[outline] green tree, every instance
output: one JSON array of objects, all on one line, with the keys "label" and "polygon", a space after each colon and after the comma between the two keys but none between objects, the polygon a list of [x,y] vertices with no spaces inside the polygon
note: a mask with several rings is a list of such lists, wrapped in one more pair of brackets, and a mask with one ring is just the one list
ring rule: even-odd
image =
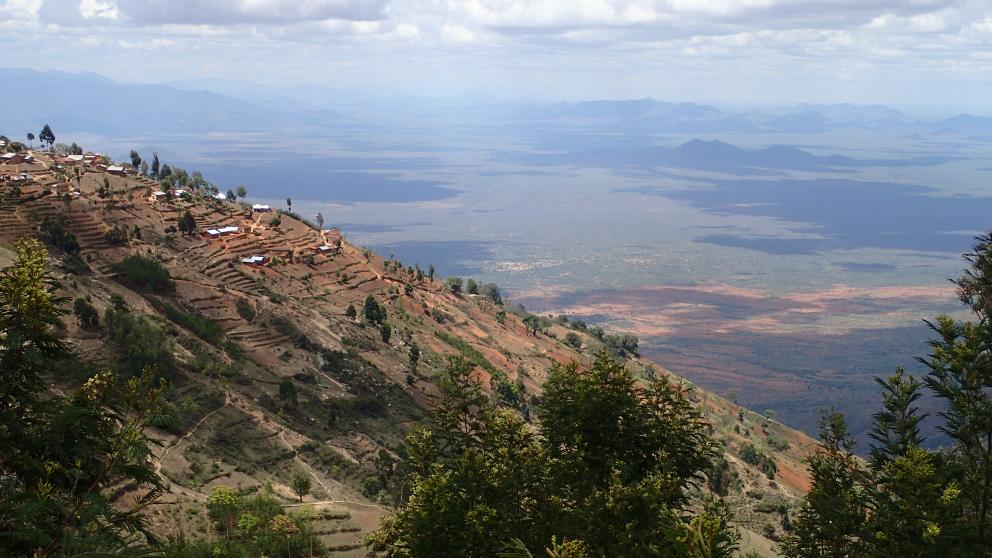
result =
[{"label": "green tree", "polygon": [[565,337],[564,343],[569,346],[576,349],[580,349],[582,347],[582,343],[581,339],[577,333],[573,332],[568,332]]},{"label": "green tree", "polygon": [[381,338],[384,343],[388,344],[391,337],[391,326],[387,323],[382,323],[380,327],[380,332]]},{"label": "green tree", "polygon": [[234,533],[237,518],[242,506],[242,500],[235,490],[222,486],[215,487],[207,500],[207,507],[208,515],[215,523],[219,530],[223,532],[226,537],[231,537]]},{"label": "green tree", "polygon": [[247,195],[247,189],[242,185],[238,185],[235,191],[236,196],[242,200],[243,202]]},{"label": "green tree", "polygon": [[302,502],[304,497],[309,494],[312,488],[312,483],[311,476],[306,472],[301,470],[296,472],[291,480],[290,486],[293,491],[298,497],[300,502]]},{"label": "green tree", "polygon": [[73,311],[80,325],[85,328],[93,328],[99,326],[99,313],[95,307],[90,302],[83,298],[76,298],[73,307]]},{"label": "green tree", "polygon": [[150,169],[151,175],[156,178],[159,178],[160,168],[160,163],[159,158],[157,153],[153,153],[153,157]]},{"label": "green tree", "polygon": [[[710,467],[714,449],[708,438],[708,428],[683,388],[660,379],[642,387],[628,370],[603,353],[590,370],[582,370],[576,365],[554,367],[544,387],[539,428],[535,433],[515,411],[496,405],[482,390],[467,361],[455,358],[438,379],[439,398],[432,412],[431,428],[414,433],[407,439],[410,497],[368,540],[373,556],[486,557],[504,555],[511,540],[517,549],[548,548],[562,556],[608,556],[671,557],[678,544],[707,552],[689,556],[730,557],[737,547],[737,535],[727,525],[726,514],[707,509],[695,514],[689,511],[690,493]],[[562,537],[570,542],[568,553],[554,541]]]},{"label": "green tree", "polygon": [[283,401],[285,405],[291,409],[295,409],[299,407],[298,394],[294,383],[291,378],[286,377],[281,380],[279,388],[279,398]]},{"label": "green tree", "polygon": [[479,294],[479,286],[475,279],[469,278],[466,284],[466,291],[468,294],[477,295]]},{"label": "green tree", "polygon": [[142,163],[142,160],[139,153],[135,150],[132,149],[129,154],[132,166],[135,170],[139,169]]},{"label": "green tree", "polygon": [[421,352],[418,345],[414,342],[415,343],[411,343],[409,355],[410,371],[416,374],[421,354]]},{"label": "green tree", "polygon": [[368,323],[379,324],[383,322],[387,317],[385,309],[380,305],[373,295],[368,295],[364,301],[363,312],[363,316]]},{"label": "green tree", "polygon": [[353,320],[357,318],[357,310],[353,304],[349,304],[349,305],[346,309],[345,313],[346,317]]},{"label": "green tree", "polygon": [[435,269],[433,265],[434,264],[430,264],[428,270],[427,275],[429,280],[433,282],[435,274]]},{"label": "green tree", "polygon": [[48,145],[50,151],[56,140],[56,138],[50,126],[46,123],[43,128],[38,137],[43,145]]},{"label": "green tree", "polygon": [[29,142],[30,145],[33,149],[33,142],[35,138],[34,134],[30,132],[26,134],[26,137]]},{"label": "green tree", "polygon": [[290,198],[286,198],[286,202],[288,210],[291,211],[292,211],[292,199]]},{"label": "green tree", "polygon": [[315,221],[319,229],[323,230],[324,222],[324,218],[322,214],[323,213],[318,212],[315,217]]},{"label": "green tree", "polygon": [[500,289],[495,283],[485,283],[480,288],[480,294],[498,306],[503,305]]},{"label": "green tree", "polygon": [[526,329],[532,333],[532,335],[536,335],[538,330],[540,329],[540,320],[537,316],[533,315],[528,315],[523,318],[523,323]]},{"label": "green tree", "polygon": [[[0,545],[5,555],[43,557],[118,553],[134,541],[135,534],[154,542],[143,510],[162,494],[162,484],[150,464],[151,453],[145,431],[152,425],[163,386],[155,386],[149,373],[124,384],[111,372],[99,372],[68,396],[48,390],[44,375],[68,368],[69,350],[55,330],[66,311],[56,283],[47,270],[45,249],[35,240],[27,239],[15,243],[13,264],[0,272],[0,477],[6,480],[0,493]],[[142,492],[123,506],[110,504],[112,488],[130,484]]]},{"label": "green tree", "polygon": [[459,295],[462,292],[463,282],[462,278],[458,277],[450,277],[445,280],[446,285],[455,295]]},{"label": "green tree", "polygon": [[189,210],[186,210],[181,216],[178,221],[178,229],[185,235],[194,233],[196,229],[196,223],[195,219]]},{"label": "green tree", "polygon": [[867,517],[866,495],[862,482],[865,472],[850,451],[855,443],[850,439],[844,417],[840,413],[832,412],[821,418],[820,449],[807,459],[812,481],[812,486],[797,517],[792,524],[793,529],[780,545],[781,554],[788,558],[852,558],[867,556],[865,544],[867,534],[865,528]]}]

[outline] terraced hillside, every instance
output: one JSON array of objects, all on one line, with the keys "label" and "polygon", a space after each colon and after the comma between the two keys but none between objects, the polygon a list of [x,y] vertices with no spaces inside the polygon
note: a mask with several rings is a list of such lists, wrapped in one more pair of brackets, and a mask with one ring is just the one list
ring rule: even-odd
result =
[{"label": "terraced hillside", "polygon": [[[303,504],[312,505],[320,535],[333,556],[364,556],[363,538],[401,495],[402,438],[424,417],[434,391],[432,376],[455,354],[473,361],[484,386],[524,411],[553,365],[575,361],[586,364],[605,343],[590,330],[563,320],[547,322],[534,334],[525,324],[522,316],[482,296],[452,293],[439,279],[422,276],[411,262],[395,262],[349,243],[340,231],[318,229],[290,215],[252,211],[250,205],[218,200],[204,190],[154,201],[158,182],[137,175],[113,176],[90,166],[71,174],[44,154],[38,154],[31,182],[17,189],[0,185],[0,247],[30,233],[54,242],[48,223],[58,220],[78,240],[78,256],[52,248],[67,297],[87,299],[102,316],[119,312],[148,316],[151,327],[162,335],[156,346],[172,355],[170,402],[177,420],[156,433],[158,470],[171,483],[168,497],[151,512],[158,530],[165,535],[209,530],[201,505],[214,486],[231,486],[248,493],[267,485],[288,504],[297,500],[288,483],[294,474],[304,473],[314,480]],[[749,546],[767,554],[808,483],[802,459],[814,444],[807,436],[699,389],[695,392],[725,450],[725,459],[711,475],[710,489],[726,495],[736,509]],[[128,341],[114,338],[107,324],[88,328],[68,319],[66,333],[82,356],[108,365],[121,363]],[[122,273],[118,264],[130,255],[161,263],[174,281],[175,289],[149,290]],[[362,312],[370,298],[384,309],[389,336]],[[632,354],[626,365],[643,375],[668,373],[655,364]],[[196,231],[185,235],[176,230],[186,211],[193,217]],[[205,230],[234,226],[239,232],[218,238],[205,238]],[[52,193],[66,181],[79,195]],[[243,263],[251,256],[264,256],[263,266]]]}]

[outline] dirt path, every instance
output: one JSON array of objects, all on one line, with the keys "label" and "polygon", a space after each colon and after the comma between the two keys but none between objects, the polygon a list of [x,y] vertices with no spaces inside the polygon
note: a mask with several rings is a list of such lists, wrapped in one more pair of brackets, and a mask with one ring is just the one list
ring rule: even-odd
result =
[{"label": "dirt path", "polygon": [[227,407],[231,402],[229,393],[225,391],[225,399],[223,405],[209,412],[205,415],[187,432],[173,443],[165,448],[155,464],[155,474],[163,476],[161,472],[163,462],[170,452],[187,439],[207,420],[216,413]]}]

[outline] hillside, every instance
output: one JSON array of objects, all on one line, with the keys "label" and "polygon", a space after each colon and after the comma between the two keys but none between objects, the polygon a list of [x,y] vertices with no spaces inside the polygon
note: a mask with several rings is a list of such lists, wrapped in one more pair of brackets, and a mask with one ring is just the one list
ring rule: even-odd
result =
[{"label": "hillside", "polygon": [[[207,532],[201,505],[214,486],[225,485],[249,492],[268,483],[288,503],[296,500],[287,482],[296,471],[306,471],[314,480],[312,493],[304,500],[321,511],[320,533],[334,556],[364,556],[363,538],[398,499],[403,436],[423,418],[435,391],[431,378],[453,354],[470,359],[485,387],[507,404],[525,411],[552,365],[574,361],[586,364],[606,345],[594,329],[562,319],[545,321],[535,334],[523,323],[527,313],[477,295],[452,293],[439,278],[419,277],[409,262],[391,260],[348,242],[345,230],[322,230],[292,215],[220,199],[206,188],[174,190],[155,196],[162,184],[94,156],[79,161],[33,151],[34,162],[0,164],[0,266],[10,261],[3,249],[25,234],[46,239],[66,296],[87,301],[102,319],[99,326],[68,318],[64,332],[85,360],[109,366],[139,363],[153,351],[170,366],[163,372],[174,386],[169,396],[176,422],[158,432],[157,469],[171,484],[167,498],[151,512],[160,534]],[[815,443],[807,436],[699,389],[696,396],[726,453],[710,484],[726,494],[738,515],[747,546],[768,554],[785,518],[809,483],[802,459]],[[629,351],[625,365],[643,375],[668,374],[659,366]],[[384,309],[390,330],[388,335],[362,312],[370,296]],[[147,262],[160,262],[171,281],[148,282]],[[192,235],[177,231],[187,210],[196,225]],[[70,384],[83,372],[75,369],[55,381]],[[411,366],[411,348],[419,348],[420,360]],[[227,234],[209,233],[225,227],[237,229]],[[129,332],[119,329],[131,319]],[[262,255],[260,263],[244,261]],[[113,325],[105,316],[119,316]]]}]

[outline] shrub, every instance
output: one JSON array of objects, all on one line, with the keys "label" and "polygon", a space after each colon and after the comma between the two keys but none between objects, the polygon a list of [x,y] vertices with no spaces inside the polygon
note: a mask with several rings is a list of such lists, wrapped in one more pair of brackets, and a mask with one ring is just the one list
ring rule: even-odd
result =
[{"label": "shrub", "polygon": [[41,230],[45,235],[45,240],[54,246],[61,249],[70,254],[75,254],[79,252],[79,244],[74,234],[66,229],[67,219],[65,215],[60,213],[54,217],[45,217],[40,226]]},{"label": "shrub", "polygon": [[197,313],[193,313],[185,311],[163,300],[151,300],[152,304],[166,315],[169,320],[187,329],[205,341],[213,345],[218,345],[223,338],[223,332],[219,326],[213,321],[207,317]]},{"label": "shrub", "polygon": [[368,295],[364,303],[363,314],[366,320],[371,323],[378,324],[382,323],[387,318],[385,310],[372,295]]},{"label": "shrub", "polygon": [[237,311],[240,317],[249,322],[253,321],[256,317],[256,312],[254,307],[251,303],[244,299],[238,298],[235,303]]},{"label": "shrub", "polygon": [[163,293],[175,291],[175,284],[166,268],[156,261],[140,255],[132,255],[113,265],[113,270],[119,274],[124,280],[143,289]]},{"label": "shrub", "polygon": [[564,343],[569,346],[576,349],[580,349],[582,346],[582,342],[580,336],[573,332],[568,332],[565,337]]},{"label": "shrub", "polygon": [[76,298],[73,307],[74,314],[82,327],[87,328],[91,328],[99,326],[99,313],[95,307],[90,302],[83,298]]},{"label": "shrub", "polygon": [[104,237],[107,242],[112,245],[120,245],[126,243],[128,240],[128,234],[126,230],[118,225],[116,225],[105,233]]}]

